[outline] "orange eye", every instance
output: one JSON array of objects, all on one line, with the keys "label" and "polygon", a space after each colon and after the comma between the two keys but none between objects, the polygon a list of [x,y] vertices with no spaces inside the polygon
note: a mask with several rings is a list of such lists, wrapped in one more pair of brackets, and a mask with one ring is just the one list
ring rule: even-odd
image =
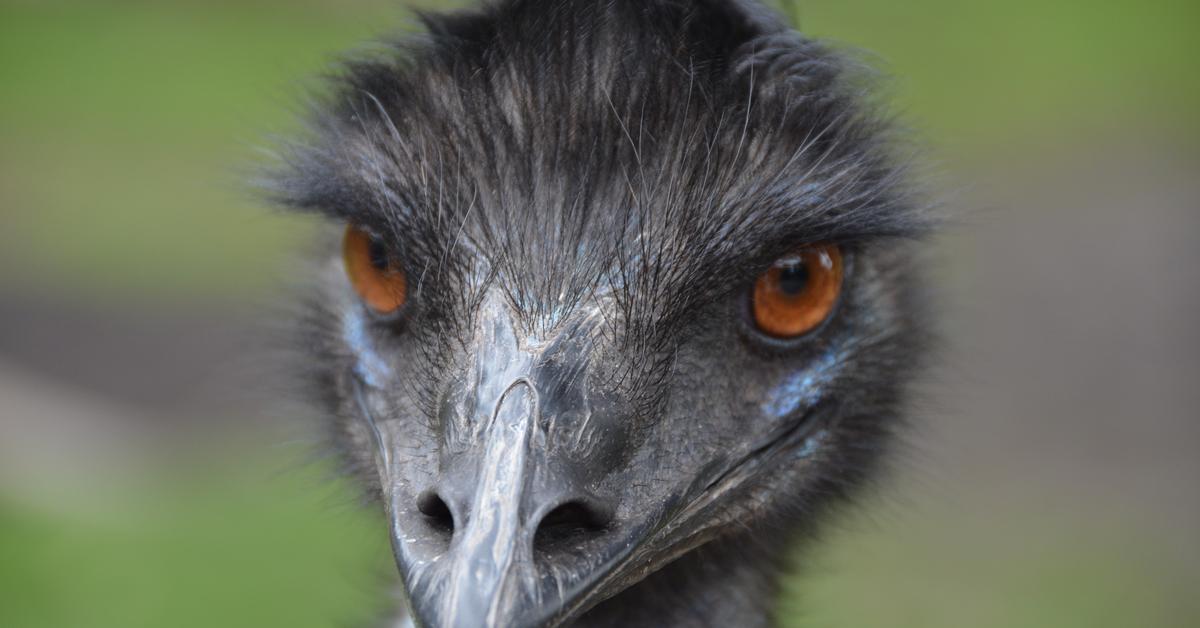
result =
[{"label": "orange eye", "polygon": [[390,256],[382,244],[363,230],[352,225],[347,228],[343,241],[343,259],[346,271],[351,283],[359,295],[369,308],[380,314],[390,314],[400,309],[405,303],[407,286],[405,274]]},{"label": "orange eye", "polygon": [[751,305],[755,323],[759,330],[770,336],[785,339],[797,337],[815,328],[827,318],[835,305],[841,289],[843,274],[842,258],[838,246],[826,244],[811,247],[779,260],[757,280],[753,290]]}]

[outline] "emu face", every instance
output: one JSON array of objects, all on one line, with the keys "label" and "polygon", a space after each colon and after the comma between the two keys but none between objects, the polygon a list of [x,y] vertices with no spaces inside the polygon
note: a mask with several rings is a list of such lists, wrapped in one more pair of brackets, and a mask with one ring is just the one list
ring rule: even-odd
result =
[{"label": "emu face", "polygon": [[[393,548],[417,622],[429,626],[549,626],[586,618],[596,605],[704,546],[754,536],[746,558],[775,564],[786,534],[806,527],[825,504],[867,475],[889,431],[916,353],[909,248],[902,242],[923,227],[899,184],[881,129],[842,76],[842,63],[762,12],[730,1],[507,1],[473,13],[424,18],[430,34],[397,44],[392,53],[347,65],[336,96],[317,115],[310,141],[291,147],[287,169],[275,178],[279,197],[286,205],[320,211],[347,228],[343,251],[332,252],[304,341],[313,350],[306,367],[331,415],[331,440],[384,503],[391,521]],[[807,319],[788,329],[772,329],[763,286],[784,291],[784,303],[807,303]],[[841,257],[820,304],[786,300],[811,291],[822,268],[803,266],[815,250]]]}]

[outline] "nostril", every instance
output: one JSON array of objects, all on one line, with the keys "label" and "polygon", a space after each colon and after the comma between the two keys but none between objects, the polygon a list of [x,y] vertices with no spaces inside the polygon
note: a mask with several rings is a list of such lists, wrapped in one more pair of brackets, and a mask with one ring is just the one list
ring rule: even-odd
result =
[{"label": "nostril", "polygon": [[549,512],[539,523],[534,540],[535,547],[543,550],[565,542],[582,540],[604,530],[608,523],[609,517],[606,512],[594,505],[580,500],[572,500],[559,505]]},{"label": "nostril", "polygon": [[453,514],[446,502],[433,489],[422,492],[418,497],[417,504],[418,511],[426,516],[432,526],[443,532],[452,533],[455,528]]}]

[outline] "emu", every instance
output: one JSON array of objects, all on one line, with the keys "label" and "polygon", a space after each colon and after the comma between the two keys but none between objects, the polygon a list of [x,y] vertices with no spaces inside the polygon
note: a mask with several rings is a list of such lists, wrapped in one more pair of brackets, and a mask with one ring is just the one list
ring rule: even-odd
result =
[{"label": "emu", "polygon": [[931,226],[912,190],[888,120],[879,115],[851,62],[791,29],[773,11],[746,0],[495,0],[475,9],[421,16],[424,32],[340,65],[329,94],[313,111],[309,134],[289,143],[269,189],[282,205],[324,215],[341,228],[340,246],[330,246],[300,328],[306,386],[324,417],[328,443],[386,511],[410,620],[420,626],[768,626],[786,546],[812,532],[821,518],[880,469],[925,351],[917,239]]}]

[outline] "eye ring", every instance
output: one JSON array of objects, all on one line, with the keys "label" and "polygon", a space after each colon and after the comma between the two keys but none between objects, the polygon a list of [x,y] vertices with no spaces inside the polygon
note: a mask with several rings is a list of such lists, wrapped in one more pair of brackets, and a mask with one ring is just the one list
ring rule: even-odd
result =
[{"label": "eye ring", "polygon": [[778,260],[757,278],[748,295],[750,322],[761,335],[775,342],[785,342],[797,339],[814,331],[829,319],[839,300],[844,280],[844,261],[839,246],[832,244],[819,244],[806,247]]},{"label": "eye ring", "polygon": [[380,240],[361,228],[352,224],[347,226],[343,239],[343,263],[349,281],[363,303],[372,313],[383,316],[390,316],[401,310],[407,301],[408,283],[404,271]]}]

